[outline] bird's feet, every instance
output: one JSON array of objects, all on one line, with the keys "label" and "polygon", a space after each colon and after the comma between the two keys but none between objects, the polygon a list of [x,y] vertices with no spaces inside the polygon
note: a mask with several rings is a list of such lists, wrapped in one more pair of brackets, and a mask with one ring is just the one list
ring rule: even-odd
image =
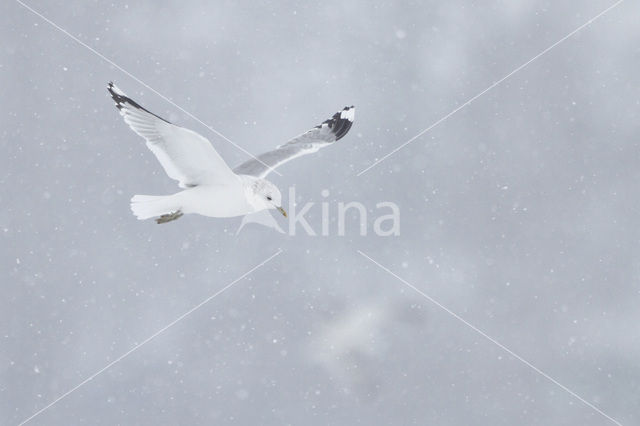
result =
[{"label": "bird's feet", "polygon": [[171,213],[162,215],[156,219],[156,223],[159,224],[167,223],[168,222],[179,219],[183,214],[180,210],[176,210],[178,211]]}]

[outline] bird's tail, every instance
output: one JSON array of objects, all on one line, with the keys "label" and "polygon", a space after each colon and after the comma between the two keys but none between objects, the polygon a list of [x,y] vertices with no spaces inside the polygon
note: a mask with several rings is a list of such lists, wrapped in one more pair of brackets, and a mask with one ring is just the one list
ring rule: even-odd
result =
[{"label": "bird's tail", "polygon": [[131,199],[130,207],[134,215],[140,220],[148,219],[154,217],[174,212],[179,209],[176,205],[171,195],[166,196],[134,195]]}]

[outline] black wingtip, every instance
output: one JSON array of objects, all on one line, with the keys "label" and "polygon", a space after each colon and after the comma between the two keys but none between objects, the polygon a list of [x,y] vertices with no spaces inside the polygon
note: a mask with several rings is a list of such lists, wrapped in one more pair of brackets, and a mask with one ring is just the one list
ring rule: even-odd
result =
[{"label": "black wingtip", "polygon": [[115,103],[117,108],[120,110],[124,107],[124,104],[128,102],[133,104],[131,100],[122,92],[117,88],[111,80],[108,84],[107,89]]},{"label": "black wingtip", "polygon": [[355,118],[355,108],[352,104],[352,106],[345,106],[342,110],[335,113],[331,119],[327,120],[321,124],[326,124],[331,130],[335,135],[336,141],[340,139],[346,135],[350,129],[352,125]]},{"label": "black wingtip", "polygon": [[143,107],[135,101],[130,98],[116,86],[110,81],[107,88],[118,109],[121,110],[127,106],[142,110],[154,116],[167,123],[171,124],[169,121],[155,114]]}]

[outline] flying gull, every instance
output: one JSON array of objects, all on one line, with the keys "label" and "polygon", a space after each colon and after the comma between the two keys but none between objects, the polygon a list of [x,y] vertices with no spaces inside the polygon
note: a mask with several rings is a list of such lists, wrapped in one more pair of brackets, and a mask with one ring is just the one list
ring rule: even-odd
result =
[{"label": "flying gull", "polygon": [[149,111],[130,98],[110,81],[108,90],[125,121],[131,129],[146,140],[147,147],[153,152],[169,177],[178,181],[182,191],[171,195],[158,196],[146,195],[134,195],[131,200],[131,209],[136,217],[141,220],[157,217],[156,222],[160,224],[175,220],[184,214],[193,213],[211,217],[229,217],[240,216],[268,209],[276,209],[286,217],[288,213],[281,207],[281,194],[278,188],[265,178],[271,171],[294,158],[313,153],[344,137],[352,126],[355,110],[354,106],[346,107],[319,125],[273,150],[246,161],[232,170],[217,152],[206,138],[191,130],[177,126]]}]

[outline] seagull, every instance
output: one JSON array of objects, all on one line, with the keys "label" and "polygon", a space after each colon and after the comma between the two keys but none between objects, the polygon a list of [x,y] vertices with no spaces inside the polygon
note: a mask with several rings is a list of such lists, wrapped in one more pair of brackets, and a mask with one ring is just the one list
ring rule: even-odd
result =
[{"label": "seagull", "polygon": [[287,218],[287,213],[282,207],[282,198],[278,187],[265,178],[271,171],[294,158],[313,153],[332,144],[346,135],[354,122],[355,106],[346,107],[336,113],[329,119],[271,151],[249,159],[232,170],[214,148],[208,139],[193,131],[173,124],[148,110],[130,98],[110,81],[107,89],[125,121],[133,131],[145,139],[147,147],[152,151],[170,178],[175,179],[183,190],[171,195],[134,195],[131,199],[131,210],[140,221],[155,217],[158,224],[170,222],[190,213],[219,218],[241,216],[268,209],[276,209]]}]

